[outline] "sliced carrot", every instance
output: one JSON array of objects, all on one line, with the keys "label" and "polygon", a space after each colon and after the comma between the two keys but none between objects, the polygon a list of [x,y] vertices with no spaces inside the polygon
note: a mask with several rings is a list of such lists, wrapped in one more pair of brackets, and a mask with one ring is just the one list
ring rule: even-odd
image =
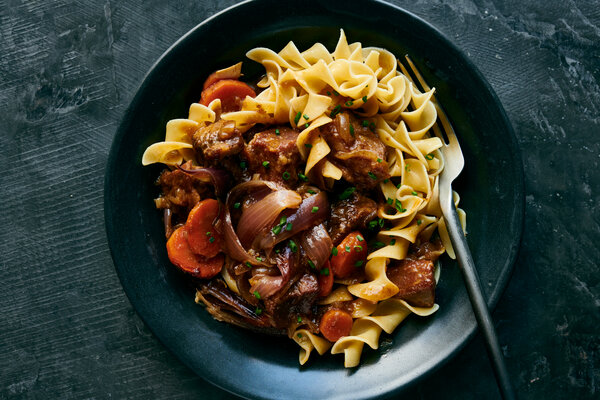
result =
[{"label": "sliced carrot", "polygon": [[252,88],[245,83],[238,80],[225,79],[223,80],[219,80],[202,91],[201,96],[200,104],[207,105],[215,99],[220,99],[223,112],[239,110],[239,104],[246,96],[255,97],[256,94]]},{"label": "sliced carrot", "polygon": [[218,81],[226,79],[237,79],[241,76],[241,72],[242,62],[239,63],[224,69],[213,72],[205,81],[203,85],[203,89],[207,88]]},{"label": "sliced carrot", "polygon": [[208,279],[213,277],[219,273],[224,263],[224,255],[220,254],[211,258],[207,258],[193,253],[190,248],[188,241],[188,232],[185,225],[175,230],[167,242],[167,251],[169,259],[172,263],[183,271],[196,277]]},{"label": "sliced carrot", "polygon": [[221,250],[221,246],[223,239],[221,233],[216,230],[213,224],[219,216],[219,204],[217,200],[213,199],[205,199],[197,204],[190,212],[185,225],[188,232],[187,238],[191,251],[204,257],[209,258],[216,256]]},{"label": "sliced carrot", "polygon": [[324,337],[331,342],[335,342],[342,337],[350,335],[353,321],[352,316],[347,312],[337,309],[331,309],[325,313],[321,319],[319,326],[321,332]]},{"label": "sliced carrot", "polygon": [[328,272],[326,273],[319,273],[318,275],[319,297],[326,297],[331,293],[334,279],[333,273],[331,271],[330,264],[328,260],[325,264],[321,270],[321,272]]},{"label": "sliced carrot", "polygon": [[337,252],[331,259],[331,268],[335,276],[339,278],[345,278],[351,275],[359,268],[363,268],[366,261],[368,251],[366,241],[360,233],[356,231],[349,234],[336,248]]}]

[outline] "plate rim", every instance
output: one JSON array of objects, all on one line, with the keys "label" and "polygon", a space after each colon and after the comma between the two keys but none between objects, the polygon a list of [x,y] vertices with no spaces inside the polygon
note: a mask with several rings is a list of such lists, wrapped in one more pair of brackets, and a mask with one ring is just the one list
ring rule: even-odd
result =
[{"label": "plate rim", "polygon": [[[139,300],[134,298],[130,292],[132,288],[126,283],[120,261],[116,254],[115,233],[115,225],[112,218],[115,214],[111,198],[114,193],[110,187],[111,173],[116,167],[116,158],[120,142],[127,133],[124,127],[127,117],[136,106],[144,89],[155,72],[172,51],[188,40],[197,31],[225,14],[252,4],[265,3],[269,1],[245,0],[224,9],[205,19],[186,32],[162,53],[145,74],[136,89],[133,96],[120,121],[111,145],[104,173],[104,208],[105,230],[113,264],[125,293],[136,313],[152,333],[170,353],[204,380],[232,394],[249,398],[270,398],[248,391],[235,391],[226,385],[201,375],[196,369],[170,347],[148,322],[146,316],[140,313],[137,304]],[[514,270],[519,252],[524,228],[525,206],[525,184],[522,154],[513,126],[507,115],[503,105],[490,84],[480,71],[466,54],[434,25],[410,11],[396,5],[379,0],[362,0],[362,4],[373,3],[392,9],[394,13],[402,13],[407,18],[415,20],[417,24],[423,27],[465,64],[469,71],[475,73],[475,78],[483,87],[488,95],[493,99],[501,119],[506,129],[506,138],[511,151],[511,161],[515,174],[516,197],[512,222],[517,224],[519,228],[513,241],[506,260],[507,268],[503,268],[496,282],[497,289],[486,301],[492,313],[506,289],[510,278]],[[402,384],[381,391],[376,397],[389,396],[417,383],[441,368],[471,341],[477,332],[476,324],[470,324],[459,344],[440,358],[436,358],[426,363],[424,371],[416,371],[415,375]],[[372,398],[368,395],[356,398]]]}]

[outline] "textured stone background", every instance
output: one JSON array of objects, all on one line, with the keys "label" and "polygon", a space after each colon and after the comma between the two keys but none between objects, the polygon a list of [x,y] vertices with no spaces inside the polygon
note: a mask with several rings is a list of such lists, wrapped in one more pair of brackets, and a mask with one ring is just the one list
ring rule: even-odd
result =
[{"label": "textured stone background", "polygon": [[[0,0],[0,187],[3,206],[0,223],[0,399],[99,398],[232,398],[194,375],[165,349],[149,332],[130,305],[114,271],[105,236],[103,214],[103,174],[109,148],[121,116],[150,65],[184,32],[235,1],[85,0],[32,1]],[[526,183],[526,222],[521,251],[511,280],[494,314],[507,365],[521,399],[598,398],[600,390],[600,252],[597,244],[600,237],[599,182],[600,130],[600,8],[597,1],[548,0],[544,1],[423,0],[419,1],[392,1],[433,23],[469,56],[494,87],[512,122],[522,149]],[[481,339],[477,337],[454,360],[406,392],[412,398],[499,398]]]}]

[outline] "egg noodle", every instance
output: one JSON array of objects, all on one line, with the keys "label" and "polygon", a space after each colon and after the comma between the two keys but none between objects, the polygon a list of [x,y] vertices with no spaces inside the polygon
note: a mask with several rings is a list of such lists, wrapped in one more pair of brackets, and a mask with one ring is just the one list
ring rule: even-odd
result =
[{"label": "egg noodle", "polygon": [[[428,308],[414,307],[404,300],[393,297],[400,290],[386,275],[387,265],[394,260],[406,259],[411,244],[429,241],[436,230],[448,255],[454,259],[454,254],[440,209],[438,195],[438,177],[444,166],[440,150],[443,143],[432,131],[437,128],[438,115],[433,97],[435,88],[421,93],[392,53],[382,48],[362,47],[361,43],[348,43],[343,29],[334,51],[330,52],[319,42],[302,52],[290,41],[279,53],[267,48],[254,48],[247,53],[247,57],[263,66],[266,73],[257,85],[261,91],[255,98],[245,97],[240,111],[220,114],[221,119],[235,122],[235,127],[243,132],[258,124],[270,125],[287,124],[299,130],[297,146],[305,163],[304,174],[310,178],[320,173],[329,187],[342,178],[342,170],[325,158],[332,151],[319,132],[319,128],[330,123],[335,112],[349,110],[362,119],[386,146],[390,178],[379,182],[380,195],[388,201],[379,205],[377,214],[389,227],[377,232],[376,239],[384,246],[369,253],[365,267],[366,280],[345,285],[343,280],[336,280],[340,285],[326,297],[319,300],[317,304],[324,305],[342,301],[355,301],[351,333],[333,343],[301,326],[290,334],[300,348],[299,364],[305,364],[313,350],[322,355],[329,350],[334,354],[344,353],[346,367],[358,366],[364,345],[377,349],[381,332],[392,333],[408,315],[428,316],[436,312],[438,304]],[[214,100],[208,106],[191,104],[188,119],[177,119],[167,122],[165,141],[149,146],[143,158],[144,165],[156,162],[172,165],[195,159],[191,136],[198,127],[215,122],[220,108],[220,100]],[[465,229],[465,213],[459,209],[459,216]],[[226,279],[228,285],[237,289],[234,282]],[[439,276],[439,263],[436,272],[436,281]],[[455,192],[455,205],[460,199]]]}]

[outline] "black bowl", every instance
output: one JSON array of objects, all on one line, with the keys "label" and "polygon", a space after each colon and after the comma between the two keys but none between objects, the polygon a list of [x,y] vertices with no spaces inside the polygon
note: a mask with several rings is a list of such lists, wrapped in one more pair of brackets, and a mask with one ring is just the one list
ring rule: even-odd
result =
[{"label": "black bowl", "polygon": [[166,121],[175,118],[186,118],[190,103],[198,101],[203,81],[213,70],[245,60],[244,69],[247,75],[260,74],[261,67],[244,58],[246,50],[262,45],[278,51],[292,39],[301,51],[319,40],[332,51],[343,27],[350,42],[360,41],[365,46],[384,47],[400,57],[407,53],[413,59],[430,85],[437,87],[437,96],[453,123],[464,151],[467,166],[455,188],[462,195],[461,205],[468,214],[468,239],[490,306],[494,306],[507,283],[519,245],[523,221],[523,184],[521,159],[512,129],[500,103],[489,85],[469,60],[435,28],[412,14],[390,5],[372,0],[286,1],[247,1],[224,11],[203,22],[183,37],[164,54],[148,73],[126,113],[114,140],[107,167],[105,185],[105,213],[107,233],[114,262],[123,286],[137,312],[158,338],[187,365],[205,379],[220,387],[242,396],[258,398],[316,398],[343,399],[377,397],[397,391],[438,367],[458,351],[474,333],[476,324],[457,266],[448,258],[442,259],[442,274],[437,295],[440,311],[428,318],[410,317],[391,335],[382,335],[379,350],[364,349],[360,367],[348,370],[343,367],[343,356],[314,356],[305,367],[298,366],[298,346],[289,339],[268,337],[217,322],[201,307],[195,304],[193,290],[168,261],[161,217],[151,201],[158,194],[154,183],[161,166],[141,167],[141,156],[148,145],[164,139]]}]

